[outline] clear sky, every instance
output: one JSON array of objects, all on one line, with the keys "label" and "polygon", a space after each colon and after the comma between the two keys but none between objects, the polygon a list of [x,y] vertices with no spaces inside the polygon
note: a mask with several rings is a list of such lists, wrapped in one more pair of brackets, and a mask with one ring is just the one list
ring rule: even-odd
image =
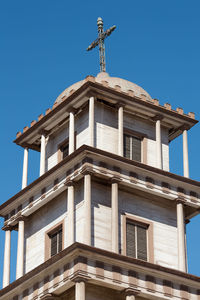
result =
[{"label": "clear sky", "polygon": [[[1,191],[0,203],[4,202],[21,189],[21,181],[23,157],[23,150],[12,142],[17,131],[21,130],[53,104],[58,95],[68,86],[84,78],[89,74],[95,75],[99,72],[98,49],[86,53],[86,49],[97,36],[96,20],[100,15],[103,19],[105,29],[115,24],[117,28],[114,32],[106,41],[106,52],[107,70],[110,75],[127,79],[140,85],[154,98],[159,99],[162,105],[166,102],[171,103],[173,108],[183,107],[185,112],[194,111],[197,119],[200,119],[199,111],[200,107],[199,91],[200,85],[200,20],[199,16],[200,6],[200,1],[176,0],[156,0],[92,1],[36,0],[32,1],[18,0],[0,1],[0,89],[1,112],[0,122],[1,134],[0,161],[1,171],[0,175]],[[187,226],[189,272],[200,276],[200,216],[196,216]],[[200,163],[199,151],[200,143],[200,127],[198,123],[189,133],[189,151],[190,177],[196,180],[200,179],[199,169]],[[182,174],[182,137],[170,143],[170,171],[175,173]],[[29,183],[39,176],[39,155],[30,150],[29,161]],[[15,274],[16,250],[16,233],[12,231],[12,250],[11,279],[14,280]],[[2,281],[4,232],[0,232],[1,243],[0,252],[0,282]]]}]

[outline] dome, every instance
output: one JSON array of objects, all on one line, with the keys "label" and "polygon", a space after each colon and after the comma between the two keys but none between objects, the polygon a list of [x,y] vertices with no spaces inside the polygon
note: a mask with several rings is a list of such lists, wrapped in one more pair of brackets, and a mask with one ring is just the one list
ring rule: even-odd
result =
[{"label": "dome", "polygon": [[[145,95],[146,99],[152,101],[152,99],[150,95],[141,87],[137,85],[136,84],[124,79],[115,77],[110,77],[108,73],[104,72],[100,72],[95,78],[95,82],[106,85],[109,87],[114,88],[120,88],[121,92],[126,92],[133,91],[135,96],[141,97]],[[79,88],[88,80],[84,79],[72,85],[64,90],[58,97],[55,102],[58,103],[62,102],[62,98],[64,97],[68,97],[71,93],[79,89]]]}]

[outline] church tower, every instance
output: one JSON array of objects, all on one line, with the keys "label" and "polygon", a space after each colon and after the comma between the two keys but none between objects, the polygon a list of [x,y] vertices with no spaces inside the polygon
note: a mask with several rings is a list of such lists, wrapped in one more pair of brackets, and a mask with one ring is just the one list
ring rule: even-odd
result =
[{"label": "church tower", "polygon": [[[3,288],[0,292],[0,300],[106,300],[110,299],[123,300],[200,299],[200,278],[187,273],[186,236],[185,226],[190,219],[200,212],[200,183],[189,178],[187,131],[197,123],[194,113],[185,114],[182,108],[172,109],[170,103],[160,105],[158,100],[154,99],[142,88],[127,80],[110,76],[105,70],[104,50],[103,41],[113,31],[114,27],[104,32],[102,20],[98,19],[98,26],[102,26],[98,39],[90,45],[94,48],[98,44],[101,48],[101,72],[95,77],[89,76],[67,88],[58,96],[52,108],[47,109],[45,115],[41,115],[21,132],[17,133],[15,143],[24,148],[22,190],[0,206],[0,216],[4,218],[5,244],[3,272]],[[169,143],[183,134],[183,150],[184,172],[183,177],[169,172]],[[40,151],[40,176],[32,183],[27,183],[29,149]],[[18,240],[16,268],[16,280],[10,284],[10,250],[12,229],[18,231]]]}]

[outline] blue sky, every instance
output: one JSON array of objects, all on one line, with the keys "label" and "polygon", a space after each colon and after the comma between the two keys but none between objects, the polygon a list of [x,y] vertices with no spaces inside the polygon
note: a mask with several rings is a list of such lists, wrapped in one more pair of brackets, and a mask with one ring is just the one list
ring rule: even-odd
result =
[{"label": "blue sky", "polygon": [[[86,49],[97,36],[96,20],[100,15],[103,19],[105,29],[115,24],[117,28],[113,34],[106,40],[106,52],[107,70],[110,75],[127,79],[140,85],[154,98],[159,99],[162,105],[166,102],[171,103],[173,108],[183,107],[185,112],[194,111],[197,119],[200,119],[199,111],[200,105],[199,93],[200,69],[200,20],[199,16],[200,6],[200,1],[172,0],[164,1],[156,0],[92,1],[82,1],[46,0],[40,1],[9,0],[0,2],[0,57],[1,145],[0,149],[1,169],[1,191],[0,204],[20,190],[23,158],[23,151],[19,147],[12,143],[16,133],[50,107],[61,92],[71,84],[84,78],[89,74],[95,75],[99,72],[98,49],[86,53]],[[196,216],[187,226],[189,272],[200,276],[200,262],[199,258],[200,246],[200,216]],[[200,127],[198,123],[189,133],[189,150],[190,178],[200,180],[199,167]],[[182,141],[181,137],[170,144],[170,170],[175,173],[182,174]],[[39,155],[31,151],[29,157],[29,183],[39,176]],[[12,232],[12,251],[11,278],[13,281],[15,274],[16,246],[16,233]],[[4,233],[0,232],[0,267],[3,261]],[[0,283],[2,280],[2,266],[0,272]]]}]

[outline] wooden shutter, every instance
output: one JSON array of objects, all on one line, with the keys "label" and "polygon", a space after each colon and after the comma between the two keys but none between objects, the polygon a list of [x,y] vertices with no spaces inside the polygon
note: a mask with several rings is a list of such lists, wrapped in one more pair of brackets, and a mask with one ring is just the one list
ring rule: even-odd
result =
[{"label": "wooden shutter", "polygon": [[58,241],[59,239],[58,244],[58,252],[62,251],[62,229],[60,229],[60,231],[58,233]]},{"label": "wooden shutter", "polygon": [[137,258],[140,259],[147,261],[147,228],[139,225],[137,225]]},{"label": "wooden shutter", "polygon": [[130,159],[130,136],[128,135],[124,135],[124,155],[125,157]]},{"label": "wooden shutter", "polygon": [[62,147],[63,159],[69,155],[69,143],[66,144]]},{"label": "wooden shutter", "polygon": [[57,255],[57,233],[55,233],[50,236],[51,242],[51,256],[55,255],[56,253]]},{"label": "wooden shutter", "polygon": [[62,228],[57,229],[54,233],[50,234],[50,237],[49,235],[51,242],[51,256],[55,255],[56,254],[61,251],[62,251]]},{"label": "wooden shutter", "polygon": [[126,227],[126,250],[127,256],[130,256],[135,258],[136,256],[136,247],[135,230],[135,224],[131,223],[132,222],[127,222]]},{"label": "wooden shutter", "polygon": [[137,161],[141,162],[141,139],[134,137],[132,137],[132,159]]}]

